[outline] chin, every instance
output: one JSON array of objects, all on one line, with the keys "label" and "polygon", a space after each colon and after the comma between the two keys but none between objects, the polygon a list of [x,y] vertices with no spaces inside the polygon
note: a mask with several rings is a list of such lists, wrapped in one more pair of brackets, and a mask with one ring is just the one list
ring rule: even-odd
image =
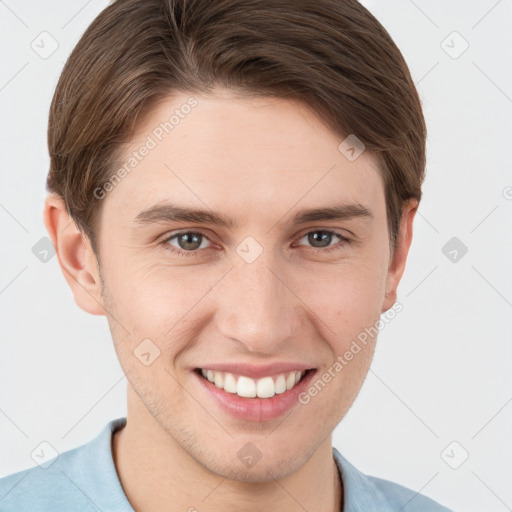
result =
[{"label": "chin", "polygon": [[[270,447],[266,450],[258,451],[248,443],[241,444],[240,449],[233,449],[234,457],[226,458],[226,450],[220,453],[215,454],[211,452],[207,453],[201,452],[202,457],[198,457],[199,454],[190,453],[205,469],[221,477],[242,482],[259,483],[265,483],[284,478],[296,472],[307,462],[314,452],[312,447],[312,454],[298,453],[296,446],[291,446],[289,451],[277,453]],[[247,459],[247,455],[252,453],[257,459]]]}]

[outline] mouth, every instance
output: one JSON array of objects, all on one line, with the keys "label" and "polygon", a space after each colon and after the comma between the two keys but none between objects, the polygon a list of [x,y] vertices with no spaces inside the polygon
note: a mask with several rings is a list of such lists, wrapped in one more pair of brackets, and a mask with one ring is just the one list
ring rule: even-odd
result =
[{"label": "mouth", "polygon": [[235,394],[244,398],[270,398],[276,395],[282,394],[295,388],[309,372],[313,372],[315,369],[289,371],[273,375],[264,376],[256,379],[245,375],[238,375],[233,373],[201,368],[196,368],[194,371],[201,377],[228,393]]},{"label": "mouth", "polygon": [[192,372],[198,385],[197,389],[208,403],[226,413],[234,419],[252,422],[263,422],[282,417],[285,413],[289,413],[300,404],[299,397],[309,386],[317,369],[303,367],[299,370],[295,364],[293,368],[288,365],[256,369],[252,367],[237,365],[237,374],[233,367],[228,368],[233,371],[225,371],[228,367],[219,365],[215,368],[194,368]]}]

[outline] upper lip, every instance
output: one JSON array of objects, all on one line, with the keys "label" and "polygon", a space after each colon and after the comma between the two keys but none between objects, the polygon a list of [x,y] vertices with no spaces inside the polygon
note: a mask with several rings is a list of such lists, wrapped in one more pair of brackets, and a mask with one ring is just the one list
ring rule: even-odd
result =
[{"label": "upper lip", "polygon": [[270,364],[261,365],[240,362],[238,363],[230,363],[208,364],[196,368],[222,372],[228,372],[237,375],[242,375],[256,379],[262,377],[288,373],[294,371],[304,371],[314,368],[310,365],[301,363],[287,362],[278,362]]}]

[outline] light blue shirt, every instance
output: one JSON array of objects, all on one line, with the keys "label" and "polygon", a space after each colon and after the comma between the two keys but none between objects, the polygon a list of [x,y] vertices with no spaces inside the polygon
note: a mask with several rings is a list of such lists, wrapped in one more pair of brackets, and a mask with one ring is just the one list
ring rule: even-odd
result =
[{"label": "light blue shirt", "polygon": [[[112,433],[126,424],[126,417],[122,417],[109,422],[97,437],[85,444],[63,453],[39,466],[34,467],[12,474],[0,479],[0,512],[134,512],[121,486],[113,460],[111,445]],[[334,447],[333,455],[342,476],[344,499],[343,512],[452,512],[425,496],[392,482],[363,474],[348,462]]]}]

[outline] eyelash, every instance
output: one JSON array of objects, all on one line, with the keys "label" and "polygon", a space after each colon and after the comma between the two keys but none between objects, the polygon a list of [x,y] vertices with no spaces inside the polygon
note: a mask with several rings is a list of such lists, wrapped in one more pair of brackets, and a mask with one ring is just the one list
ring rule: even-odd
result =
[{"label": "eyelash", "polygon": [[[198,249],[190,251],[179,249],[169,244],[170,241],[181,235],[190,234],[198,235],[203,238],[211,242],[211,241],[207,236],[200,232],[192,231],[179,231],[181,232],[174,233],[167,237],[161,242],[166,250],[168,250],[175,254],[187,257],[197,255],[202,250],[209,249]],[[339,250],[344,246],[351,242],[349,238],[335,231],[318,229],[307,232],[299,238],[299,240],[312,233],[326,233],[334,236],[340,239],[340,240],[337,244],[323,248],[310,247],[324,253],[329,253],[333,251]]]}]

